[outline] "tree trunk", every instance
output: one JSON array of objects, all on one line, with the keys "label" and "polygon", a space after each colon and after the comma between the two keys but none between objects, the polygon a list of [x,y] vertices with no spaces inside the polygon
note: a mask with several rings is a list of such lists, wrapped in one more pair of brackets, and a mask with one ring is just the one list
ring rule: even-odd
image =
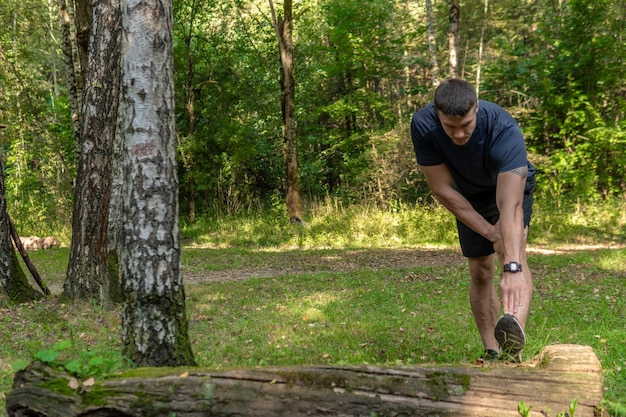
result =
[{"label": "tree trunk", "polygon": [[477,95],[478,97],[480,92],[481,72],[483,58],[484,42],[484,36],[487,23],[488,15],[488,0],[484,0],[484,10],[483,19],[481,27],[481,32],[479,44],[479,53],[477,66],[476,79],[475,86]]},{"label": "tree trunk", "polygon": [[505,365],[452,367],[380,367],[376,366],[342,367],[321,366],[241,369],[218,371],[199,369],[156,370],[146,369],[92,381],[74,381],[74,388],[68,387],[71,376],[37,363],[16,374],[13,387],[6,400],[9,417],[111,417],[115,416],[136,417],[255,416],[271,417],[278,416],[374,416],[519,417],[518,406],[522,401],[532,408],[531,416],[535,417],[567,411],[571,400],[577,399],[576,417],[592,417],[603,396],[602,368],[591,347],[571,345],[546,347],[538,367]]},{"label": "tree trunk", "polygon": [[459,69],[460,39],[459,22],[460,24],[460,11],[459,0],[451,0],[449,18],[450,27],[449,34],[449,69],[450,77],[456,78],[459,77]]},{"label": "tree trunk", "polygon": [[91,0],[58,0],[61,28],[62,46],[68,83],[70,107],[72,116],[73,130],[77,148],[77,154],[80,154],[80,145],[82,99],[84,84],[84,69],[86,68],[91,17]]},{"label": "tree trunk", "polygon": [[180,261],[178,182],[176,167],[174,113],[172,32],[172,0],[123,0],[123,98],[125,109],[123,122],[125,167],[122,272],[123,307],[122,312],[122,340],[124,354],[139,366],[173,366],[192,365],[194,361],[189,338]]},{"label": "tree trunk", "polygon": [[5,196],[4,173],[3,164],[0,159],[0,285],[3,291],[12,302],[21,303],[38,299],[43,295],[30,286],[24,272],[20,266],[15,250],[11,242],[11,233],[10,220],[8,216]]},{"label": "tree trunk", "polygon": [[[195,140],[196,127],[195,96],[196,91],[194,65],[192,58],[192,47],[193,31],[195,20],[197,3],[195,0],[191,6],[191,14],[187,32],[184,39],[185,49],[186,79],[186,94],[187,128],[186,141],[192,144]],[[196,188],[193,158],[193,153],[189,152],[182,146],[180,148],[181,159],[184,169],[185,175],[184,188],[187,201],[187,216],[190,223],[195,222],[196,216],[195,187]]]},{"label": "tree trunk", "polygon": [[119,0],[100,0],[93,7],[93,22],[89,43],[89,52],[85,74],[85,86],[84,90],[77,178],[76,183],[73,216],[71,251],[66,280],[64,286],[64,295],[71,299],[90,299],[107,304],[113,302],[112,294],[118,294],[119,282],[109,279],[107,263],[107,247],[109,206],[111,195],[112,162],[117,123],[121,72],[120,62],[121,56],[120,48],[121,42],[121,12]]},{"label": "tree trunk", "polygon": [[437,56],[436,33],[435,34],[434,20],[431,0],[426,0],[426,15],[427,25],[428,43],[430,60],[431,66],[430,70],[431,76],[431,81],[434,87],[439,84],[439,69]]},{"label": "tree trunk", "polygon": [[273,25],[275,29],[278,41],[281,65],[280,78],[280,83],[282,95],[281,104],[283,124],[284,157],[286,177],[286,203],[291,222],[302,223],[301,204],[299,189],[299,177],[297,151],[297,139],[295,109],[295,86],[293,52],[293,23],[292,0],[284,0],[284,11],[282,17],[276,15],[272,0],[269,0],[272,13]]},{"label": "tree trunk", "polygon": [[[108,221],[107,244],[107,250],[108,254],[107,259],[108,279],[112,285],[108,288],[113,302],[122,302],[121,287],[121,263],[123,232],[123,200],[124,170],[122,119],[124,108],[121,98],[122,91],[120,87],[119,94],[117,127],[114,141],[113,150],[111,180]],[[121,71],[120,73],[120,86],[121,84]],[[117,294],[114,290],[118,290]]]},{"label": "tree trunk", "polygon": [[11,237],[14,245],[32,276],[42,290],[45,295],[50,295],[50,290],[43,281],[40,276],[35,266],[30,259],[21,241],[17,231],[7,211],[5,214],[9,225]]}]

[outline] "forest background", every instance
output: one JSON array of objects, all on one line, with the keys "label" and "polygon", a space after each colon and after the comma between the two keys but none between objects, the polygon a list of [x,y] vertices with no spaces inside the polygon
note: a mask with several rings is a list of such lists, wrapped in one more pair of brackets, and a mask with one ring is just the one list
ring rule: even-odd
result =
[{"label": "forest background", "polygon": [[[539,173],[538,204],[621,202],[626,194],[625,112],[626,106],[625,47],[626,2],[603,0],[465,1],[315,0],[294,2],[293,28],[299,185],[305,212],[329,198],[345,206],[366,201],[390,210],[432,204],[428,188],[416,165],[409,137],[409,121],[413,112],[430,101],[435,83],[453,73],[476,83],[481,98],[499,103],[517,118],[525,134],[531,159]],[[268,2],[243,0],[223,1],[175,0],[174,5],[174,47],[181,215],[186,223],[200,217],[285,209],[285,176],[281,112],[280,59]],[[58,4],[47,0],[4,0],[0,6],[0,122],[8,127],[1,133],[0,152],[5,161],[7,208],[22,235],[57,235],[69,243],[76,156],[59,31]],[[453,32],[451,9],[460,10],[458,32]]]}]

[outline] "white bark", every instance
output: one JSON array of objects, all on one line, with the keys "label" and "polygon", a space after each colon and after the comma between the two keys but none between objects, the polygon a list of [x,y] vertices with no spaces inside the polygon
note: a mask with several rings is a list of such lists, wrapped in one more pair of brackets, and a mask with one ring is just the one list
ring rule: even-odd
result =
[{"label": "white bark", "polygon": [[481,33],[479,47],[479,54],[477,68],[475,88],[478,96],[480,92],[481,72],[483,58],[484,44],[484,38],[485,30],[487,22],[488,14],[488,0],[484,0],[484,9],[483,20],[481,28]]},{"label": "white bark", "polygon": [[460,18],[459,17],[460,11],[459,0],[452,0],[451,2],[449,19],[450,23],[449,36],[449,69],[450,77],[459,77],[459,64],[458,64],[460,49],[459,22]]},{"label": "white bark", "polygon": [[180,268],[178,185],[175,155],[172,37],[172,0],[123,0],[123,72],[124,110],[123,123],[125,168],[122,258],[123,308],[122,321],[124,350],[138,365],[173,366],[193,363],[187,332],[184,292]]},{"label": "white bark", "polygon": [[431,0],[426,0],[426,14],[427,26],[428,40],[429,52],[431,64],[431,81],[434,86],[437,86],[439,83],[439,69],[437,57],[437,50],[435,29],[434,24],[434,20]]}]

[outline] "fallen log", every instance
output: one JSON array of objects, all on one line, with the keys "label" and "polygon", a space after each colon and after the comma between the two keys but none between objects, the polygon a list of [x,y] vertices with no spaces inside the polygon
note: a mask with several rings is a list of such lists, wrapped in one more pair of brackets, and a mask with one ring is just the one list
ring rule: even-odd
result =
[{"label": "fallen log", "polygon": [[339,367],[319,366],[238,369],[217,371],[197,368],[182,369],[144,368],[118,374],[98,380],[77,381],[66,373],[37,362],[15,375],[13,390],[6,397],[8,415],[12,417],[45,416],[51,417],[178,416],[444,416],[519,417],[518,406],[521,401],[532,407],[531,416],[555,415],[568,409],[571,400],[577,399],[576,417],[593,417],[595,408],[600,404],[603,394],[601,366],[591,348],[577,345],[556,345],[547,347],[534,365],[392,367],[364,366]]}]

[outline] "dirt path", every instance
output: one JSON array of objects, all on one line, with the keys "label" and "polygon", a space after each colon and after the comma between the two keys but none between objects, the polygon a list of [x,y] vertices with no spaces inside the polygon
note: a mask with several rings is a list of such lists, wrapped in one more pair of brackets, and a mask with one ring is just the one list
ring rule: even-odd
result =
[{"label": "dirt path", "polygon": [[[257,263],[243,259],[221,259],[214,262],[224,265],[213,270],[209,270],[198,265],[188,265],[183,267],[183,276],[185,283],[214,282],[219,282],[297,274],[323,272],[347,272],[355,270],[372,269],[402,269],[417,267],[464,264],[465,260],[460,253],[451,250],[437,249],[364,249],[339,251],[335,250],[329,251],[322,250],[306,251],[295,250],[276,252],[264,252],[262,263]],[[233,268],[233,263],[244,263]]]},{"label": "dirt path", "polygon": [[[204,282],[222,282],[321,272],[348,272],[356,270],[397,269],[434,266],[455,265],[466,268],[466,261],[458,249],[440,248],[404,248],[343,250],[317,249],[313,250],[295,249],[268,250],[247,252],[205,248],[194,257],[184,257],[182,272],[184,282],[189,285]],[[583,250],[616,249],[625,248],[625,244],[595,245],[597,246],[582,245],[562,246],[555,248],[528,247],[529,253],[552,254],[561,254]],[[49,271],[45,279],[53,294],[61,293],[66,270]],[[39,263],[45,263],[40,258]]]},{"label": "dirt path", "polygon": [[[220,282],[298,274],[322,272],[346,272],[367,269],[403,269],[415,267],[454,265],[465,266],[467,262],[458,249],[414,248],[392,249],[324,250],[297,250],[265,251],[261,254],[250,256],[239,253],[233,256],[219,250],[209,250],[206,259],[198,260],[183,266],[183,282],[191,284],[203,282]],[[610,245],[566,245],[556,248],[528,247],[528,253],[551,254],[555,255],[584,250],[615,249],[624,248],[625,244],[612,244]]]}]

